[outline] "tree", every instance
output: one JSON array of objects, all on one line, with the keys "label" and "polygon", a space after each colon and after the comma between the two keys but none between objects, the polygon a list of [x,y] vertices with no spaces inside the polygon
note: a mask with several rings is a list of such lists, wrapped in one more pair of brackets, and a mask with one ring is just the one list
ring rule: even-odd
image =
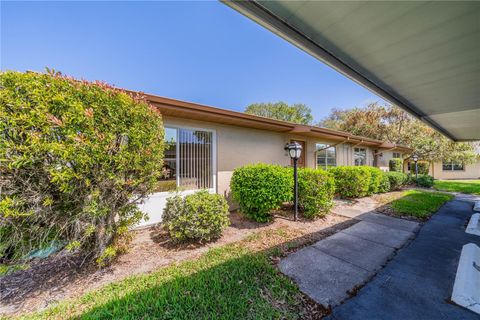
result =
[{"label": "tree", "polygon": [[81,250],[101,263],[116,255],[125,243],[130,228],[146,216],[136,206],[153,190],[161,173],[164,146],[161,114],[139,94],[129,93],[98,82],[78,81],[53,72],[48,74],[9,72],[1,72],[0,80],[0,261],[11,262],[20,259],[33,249],[47,247],[54,243],[63,243],[70,250]]},{"label": "tree", "polygon": [[330,115],[320,122],[319,125],[324,127],[348,132],[353,134],[407,146],[413,149],[416,154],[421,158],[427,161],[459,161],[468,163],[475,161],[476,156],[474,144],[470,143],[456,143],[452,141],[401,109],[395,106],[386,105],[384,106],[377,103],[372,103],[363,108],[356,108],[348,110],[333,109]]},{"label": "tree", "polygon": [[270,118],[302,124],[306,124],[307,125],[313,123],[313,117],[311,113],[311,109],[303,104],[297,104],[289,105],[283,102],[278,102],[276,103],[257,103],[249,105],[245,110],[245,113]]}]

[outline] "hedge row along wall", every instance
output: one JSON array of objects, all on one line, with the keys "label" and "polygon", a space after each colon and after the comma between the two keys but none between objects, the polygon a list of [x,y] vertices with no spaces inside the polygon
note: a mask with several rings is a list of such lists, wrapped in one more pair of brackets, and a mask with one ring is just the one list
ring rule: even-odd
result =
[{"label": "hedge row along wall", "polygon": [[[390,191],[391,187],[398,188],[408,182],[407,175],[396,172],[386,173],[377,168],[366,166],[342,166],[325,171],[317,169],[299,168],[299,206],[305,217],[312,218],[327,215],[333,204],[332,200],[335,194],[344,198],[355,198]],[[241,211],[254,220],[264,222],[272,219],[272,211],[279,208],[283,202],[293,202],[293,174],[292,169],[275,165],[261,164],[256,164],[238,168],[234,171],[231,182],[231,187],[233,199],[238,202]],[[397,175],[401,177],[397,182]]]}]

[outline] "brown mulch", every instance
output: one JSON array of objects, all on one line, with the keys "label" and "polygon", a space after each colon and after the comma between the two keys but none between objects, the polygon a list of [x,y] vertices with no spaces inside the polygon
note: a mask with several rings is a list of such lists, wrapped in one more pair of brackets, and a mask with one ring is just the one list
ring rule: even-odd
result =
[{"label": "brown mulch", "polygon": [[[285,215],[277,216],[273,222],[265,224],[257,223],[247,219],[239,213],[231,213],[231,226],[225,230],[222,237],[214,242],[202,245],[195,244],[179,245],[172,242],[165,231],[158,227],[153,227],[135,231],[130,251],[120,257],[108,267],[100,269],[91,263],[84,263],[84,258],[80,256],[62,253],[45,259],[32,262],[28,270],[21,270],[0,278],[0,315],[16,315],[43,309],[58,301],[79,296],[91,290],[136,274],[148,273],[176,262],[194,258],[206,252],[209,248],[216,247],[242,240],[255,233],[265,230],[280,230],[278,236],[291,241],[284,244],[281,251],[285,254],[326,237],[352,225],[357,221],[331,214],[324,218],[313,221],[292,221],[291,217]],[[278,244],[281,239],[276,239],[275,232],[269,232],[269,236],[254,242],[256,250],[267,249]],[[312,315],[325,314],[325,310],[305,297],[305,308],[312,311]]]}]

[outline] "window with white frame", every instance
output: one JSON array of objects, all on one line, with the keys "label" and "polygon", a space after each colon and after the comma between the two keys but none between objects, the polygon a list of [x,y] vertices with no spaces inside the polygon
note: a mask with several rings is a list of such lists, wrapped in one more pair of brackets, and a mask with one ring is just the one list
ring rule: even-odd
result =
[{"label": "window with white frame", "polygon": [[316,144],[316,160],[317,168],[328,169],[329,167],[333,167],[336,166],[336,148],[330,146],[326,144]]},{"label": "window with white frame", "polygon": [[169,191],[174,190],[178,187],[182,190],[209,189],[214,187],[214,178],[213,131],[166,127],[165,130],[166,147],[164,152],[165,156],[162,172],[158,186],[156,191]]},{"label": "window with white frame", "polygon": [[397,152],[393,152],[393,158],[401,158],[401,153]]},{"label": "window with white frame", "polygon": [[464,169],[464,165],[462,162],[448,161],[443,161],[442,163],[442,167],[443,171],[463,171]]},{"label": "window with white frame", "polygon": [[364,148],[354,148],[354,165],[357,166],[361,166],[366,165],[367,161],[367,156],[366,149]]}]

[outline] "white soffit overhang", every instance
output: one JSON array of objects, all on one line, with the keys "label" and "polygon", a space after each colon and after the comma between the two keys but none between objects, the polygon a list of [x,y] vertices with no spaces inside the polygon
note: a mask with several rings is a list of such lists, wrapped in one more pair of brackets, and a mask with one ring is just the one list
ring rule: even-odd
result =
[{"label": "white soffit overhang", "polygon": [[224,3],[248,17],[389,101],[405,109],[455,141],[480,140],[480,2],[372,2],[356,1],[352,2],[282,1],[224,1]]}]

